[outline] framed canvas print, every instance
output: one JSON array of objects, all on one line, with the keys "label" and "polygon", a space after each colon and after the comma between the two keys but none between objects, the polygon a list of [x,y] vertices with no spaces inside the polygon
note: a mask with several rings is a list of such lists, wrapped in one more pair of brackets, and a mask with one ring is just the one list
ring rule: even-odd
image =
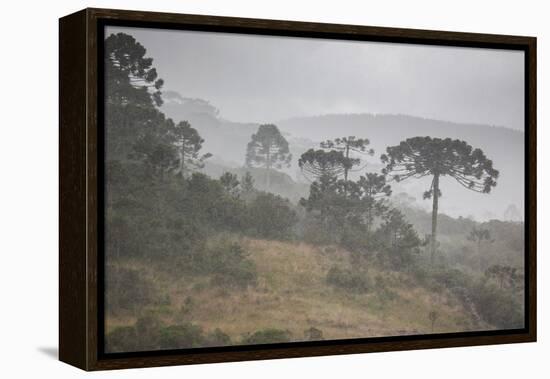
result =
[{"label": "framed canvas print", "polygon": [[84,369],[94,370],[536,341],[536,39],[524,37],[95,9],[87,9],[60,19],[60,360]]}]

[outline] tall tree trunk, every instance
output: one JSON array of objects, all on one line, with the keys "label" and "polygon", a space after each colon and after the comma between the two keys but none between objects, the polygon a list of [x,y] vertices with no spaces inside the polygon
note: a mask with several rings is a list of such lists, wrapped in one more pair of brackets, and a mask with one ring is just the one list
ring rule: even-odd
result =
[{"label": "tall tree trunk", "polygon": [[[346,164],[348,163],[349,159],[349,145],[347,145],[346,148],[346,152],[345,156],[346,160]],[[347,185],[348,175],[348,169],[349,168],[345,167],[344,172],[344,178]]]},{"label": "tall tree trunk", "polygon": [[[344,169],[344,194],[346,197],[348,192],[347,190],[348,182],[347,184],[348,176],[348,168],[346,167]],[[346,158],[345,162],[346,166],[348,163],[349,157],[349,145],[347,145],[346,148],[345,158]]]},{"label": "tall tree trunk", "polygon": [[180,173],[181,177],[182,177],[186,176],[184,174],[185,167],[184,156],[183,151],[179,154],[181,155],[180,162]]},{"label": "tall tree trunk", "polygon": [[477,246],[478,263],[480,271],[482,271],[482,264],[481,247],[481,239],[478,239]]},{"label": "tall tree trunk", "polygon": [[266,165],[266,169],[267,167],[266,174],[266,190],[269,191],[270,189],[270,179],[271,161],[271,154],[270,149],[267,150]]},{"label": "tall tree trunk", "polygon": [[435,262],[436,249],[437,245],[437,223],[438,209],[439,187],[439,174],[435,174],[433,181],[433,195],[432,193],[433,198],[432,221],[431,247],[431,253],[430,260],[432,267]]},{"label": "tall tree trunk", "polygon": [[373,220],[372,212],[372,208],[370,206],[367,211],[367,221],[366,225],[367,235],[368,236],[370,237]]},{"label": "tall tree trunk", "polygon": [[181,177],[184,177],[185,164],[184,160],[185,156],[184,151],[184,144],[185,142],[183,136],[181,141],[182,145],[180,151],[180,173]]}]

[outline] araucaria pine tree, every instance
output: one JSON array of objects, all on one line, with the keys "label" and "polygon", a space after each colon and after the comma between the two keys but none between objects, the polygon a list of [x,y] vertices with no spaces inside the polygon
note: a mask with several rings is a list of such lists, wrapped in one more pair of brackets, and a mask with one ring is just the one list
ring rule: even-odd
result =
[{"label": "araucaria pine tree", "polygon": [[284,166],[289,167],[292,156],[289,150],[289,145],[287,141],[280,132],[276,125],[270,124],[264,124],[259,126],[258,131],[250,137],[251,139],[247,146],[246,157],[246,167],[263,167],[266,171],[266,187],[269,189],[271,182],[271,169],[279,169]]},{"label": "araucaria pine tree", "polygon": [[490,231],[487,229],[474,227],[471,231],[467,238],[468,240],[473,242],[476,246],[478,261],[479,268],[481,269],[482,264],[481,249],[483,242],[492,242]]},{"label": "araucaria pine tree", "polygon": [[194,168],[197,169],[204,167],[204,160],[212,156],[209,152],[201,156],[199,153],[205,140],[199,135],[197,130],[192,127],[187,121],[181,121],[176,125],[174,129],[175,143],[178,148],[179,154],[179,174],[184,177],[187,171]]},{"label": "araucaria pine tree", "polygon": [[384,173],[392,176],[395,181],[402,181],[411,178],[420,178],[428,176],[432,177],[431,185],[424,195],[424,199],[433,198],[432,211],[431,258],[432,265],[435,258],[437,242],[437,220],[439,200],[442,194],[440,188],[440,178],[446,176],[452,177],[461,185],[470,190],[482,193],[488,193],[496,186],[499,173],[493,166],[493,162],[485,156],[484,152],[480,148],[475,149],[464,141],[458,140],[427,137],[413,137],[402,141],[399,145],[387,147],[387,153],[381,156],[382,162],[386,164]]},{"label": "araucaria pine tree", "polygon": [[357,183],[361,198],[361,207],[364,211],[365,215],[364,214],[367,234],[370,234],[375,217],[383,214],[387,210],[387,206],[384,202],[384,198],[391,196],[391,186],[386,183],[386,176],[375,173],[366,173],[365,175],[360,177]]},{"label": "araucaria pine tree", "polygon": [[348,160],[345,157],[342,152],[334,150],[330,151],[310,149],[303,153],[298,161],[299,167],[307,178],[313,181],[321,181],[329,178],[335,181],[344,175],[345,171],[351,167]]},{"label": "araucaria pine tree", "polygon": [[348,174],[352,167],[361,163],[360,158],[353,158],[352,154],[367,155],[374,156],[374,150],[366,148],[371,142],[366,138],[357,138],[354,136],[349,136],[324,141],[319,145],[324,149],[329,149],[342,152],[343,156],[346,160],[346,164],[344,168],[344,180],[348,181]]}]

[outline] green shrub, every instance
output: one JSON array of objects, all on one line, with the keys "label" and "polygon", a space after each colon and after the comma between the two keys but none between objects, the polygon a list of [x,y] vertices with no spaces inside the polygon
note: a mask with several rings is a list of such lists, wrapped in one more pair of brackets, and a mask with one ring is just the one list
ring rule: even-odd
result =
[{"label": "green shrub", "polygon": [[279,196],[269,193],[261,192],[248,205],[248,227],[250,232],[253,236],[271,239],[287,239],[291,237],[292,233],[292,229],[298,220],[296,213],[292,208],[289,201]]},{"label": "green shrub", "polygon": [[204,335],[201,327],[190,323],[179,325],[170,325],[159,330],[159,349],[172,349],[191,348],[204,346]]},{"label": "green shrub", "polygon": [[342,234],[340,240],[340,245],[350,252],[358,253],[365,256],[369,246],[369,240],[367,234],[363,228],[350,226],[347,226],[343,228]]},{"label": "green shrub", "polygon": [[257,331],[251,335],[243,339],[242,343],[252,345],[257,344],[280,343],[286,342],[290,342],[291,338],[291,334],[288,330],[284,330],[278,329],[270,328]]},{"label": "green shrub", "polygon": [[158,304],[159,300],[163,300],[152,283],[137,270],[129,269],[113,265],[109,265],[106,269],[105,294],[106,294],[105,303],[106,312],[111,315],[136,315],[145,307]]},{"label": "green shrub", "polygon": [[134,328],[136,332],[136,339],[135,343],[139,348],[141,350],[153,350],[158,349],[158,341],[159,333],[163,325],[161,321],[155,316],[150,315],[138,319],[135,324]]},{"label": "green shrub", "polygon": [[334,233],[328,233],[325,227],[319,219],[311,214],[307,214],[302,222],[302,238],[305,242],[316,245],[329,245],[338,244],[340,240],[337,235],[334,235]]},{"label": "green shrub", "polygon": [[439,269],[434,271],[431,275],[433,280],[448,289],[462,288],[466,288],[470,285],[472,278],[463,272],[457,269]]},{"label": "green shrub", "polygon": [[244,288],[250,285],[255,285],[257,278],[257,274],[256,267],[253,261],[248,258],[246,252],[240,244],[223,240],[222,241],[210,247],[208,251],[209,271],[212,275],[211,283],[214,285]]},{"label": "green shrub", "polygon": [[420,248],[423,244],[412,224],[410,224],[401,211],[392,208],[385,216],[384,222],[378,227],[373,236],[374,241],[372,245],[377,247],[379,251],[378,256],[379,260],[392,269],[400,271],[410,270],[417,258],[420,252]]},{"label": "green shrub", "polygon": [[211,283],[212,285],[224,287],[231,287],[244,288],[248,286],[256,284],[257,276],[255,266],[251,261],[245,261],[238,265],[224,269],[222,272],[216,273],[212,276]]},{"label": "green shrub", "polygon": [[160,320],[153,316],[149,315],[138,319],[133,326],[118,327],[110,333],[106,335],[106,343],[107,351],[112,352],[126,352],[150,350],[154,350],[159,348],[159,341],[160,331],[164,326]]},{"label": "green shrub", "polygon": [[191,348],[213,346],[226,346],[232,343],[230,337],[221,330],[217,329],[209,333],[205,333],[201,327],[195,324],[188,322],[184,322],[179,324],[167,325],[163,324],[158,318],[151,316],[147,316],[137,320],[133,326],[118,327],[106,335],[106,352],[130,352],[150,350]]},{"label": "green shrub", "polygon": [[387,280],[380,276],[375,277],[375,282],[374,286],[376,294],[379,300],[383,303],[394,301],[398,298],[398,294],[390,289],[391,284],[391,280]]},{"label": "green shrub", "polygon": [[471,298],[478,312],[483,319],[489,323],[500,329],[510,329],[523,328],[525,324],[523,311],[522,296],[510,291],[499,289],[495,284],[481,281],[472,287]]},{"label": "green shrub", "polygon": [[217,328],[212,332],[207,334],[204,341],[204,346],[227,346],[232,344],[231,338],[226,334],[218,328]]},{"label": "green shrub", "polygon": [[105,347],[107,352],[111,353],[118,352],[130,352],[137,351],[141,350],[137,344],[137,336],[136,329],[130,325],[126,327],[120,327],[115,329],[110,333],[106,335],[105,341],[106,345]]},{"label": "green shrub", "polygon": [[344,269],[334,266],[328,271],[326,279],[327,283],[333,286],[350,291],[350,292],[363,293],[369,291],[369,281],[366,273],[353,270]]},{"label": "green shrub", "polygon": [[323,332],[321,330],[314,327],[310,327],[304,331],[304,338],[309,341],[317,341],[324,340],[323,336]]}]

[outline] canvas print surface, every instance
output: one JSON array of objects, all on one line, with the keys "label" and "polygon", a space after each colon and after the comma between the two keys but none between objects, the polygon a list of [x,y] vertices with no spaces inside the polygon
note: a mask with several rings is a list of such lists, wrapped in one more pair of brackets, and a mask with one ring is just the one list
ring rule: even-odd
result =
[{"label": "canvas print surface", "polygon": [[104,351],[110,353],[448,333],[524,328],[524,52],[517,51],[335,40],[107,26],[104,43],[104,133],[105,141],[104,236]]}]

